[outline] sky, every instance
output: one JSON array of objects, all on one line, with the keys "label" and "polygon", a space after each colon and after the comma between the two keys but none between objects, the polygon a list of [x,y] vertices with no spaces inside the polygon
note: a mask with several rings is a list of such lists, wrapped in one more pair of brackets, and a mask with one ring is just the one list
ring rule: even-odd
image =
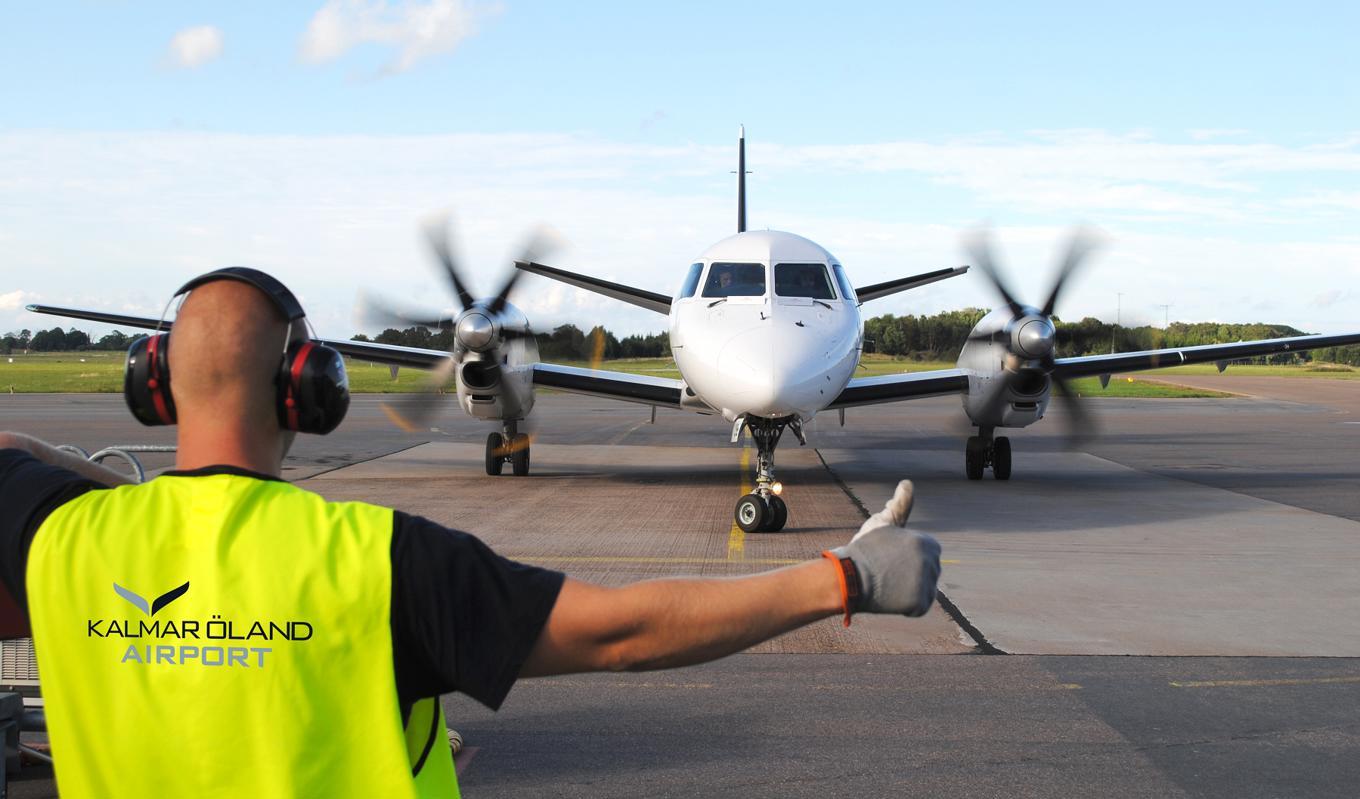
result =
[{"label": "sky", "polygon": [[[735,231],[735,143],[738,124],[747,126],[749,225],[804,234],[835,253],[859,286],[967,262],[960,237],[982,225],[991,229],[1007,275],[1025,301],[1042,303],[1066,236],[1077,223],[1098,227],[1106,243],[1064,293],[1059,316],[1161,325],[1164,320],[1284,323],[1319,334],[1360,330],[1360,5],[1348,3],[680,3],[373,1],[206,4],[108,1],[10,4],[0,27],[0,332],[72,324],[22,310],[33,301],[156,316],[181,282],[216,267],[238,263],[268,270],[295,290],[322,336],[376,331],[357,311],[363,293],[414,309],[449,309],[453,302],[422,240],[423,225],[446,218],[477,293],[495,292],[527,236],[546,225],[561,244],[544,263],[671,294],[698,253]],[[662,316],[528,275],[511,297],[537,327],[602,324],[621,334],[662,331]],[[995,306],[999,301],[979,272],[864,305],[867,316]]]}]

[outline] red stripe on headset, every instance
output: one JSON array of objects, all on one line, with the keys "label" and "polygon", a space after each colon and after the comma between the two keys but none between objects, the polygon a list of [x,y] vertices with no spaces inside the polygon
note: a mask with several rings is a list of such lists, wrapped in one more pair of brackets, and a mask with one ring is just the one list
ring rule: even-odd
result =
[{"label": "red stripe on headset", "polygon": [[150,378],[148,382],[154,408],[162,424],[170,425],[176,422],[171,416],[162,392],[166,389],[159,373],[159,367],[158,350],[160,335],[153,335],[150,339],[148,345],[148,357],[150,361]]},{"label": "red stripe on headset", "polygon": [[297,430],[299,426],[299,416],[298,407],[302,372],[308,356],[314,345],[312,341],[308,340],[302,346],[295,357],[291,367],[290,380],[287,402],[287,414],[289,429]]}]

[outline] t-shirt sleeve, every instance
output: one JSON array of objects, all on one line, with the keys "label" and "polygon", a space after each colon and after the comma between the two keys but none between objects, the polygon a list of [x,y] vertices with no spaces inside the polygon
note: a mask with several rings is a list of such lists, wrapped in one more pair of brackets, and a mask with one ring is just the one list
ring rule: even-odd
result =
[{"label": "t-shirt sleeve", "polygon": [[27,616],[25,575],[29,546],[35,533],[50,513],[62,504],[91,490],[105,487],[68,470],[42,462],[23,449],[0,449],[0,580],[20,610]]},{"label": "t-shirt sleeve", "polygon": [[565,578],[561,573],[518,563],[499,556],[473,535],[440,526],[429,520],[395,511],[392,547],[392,631],[398,695],[404,708],[418,699],[458,690],[494,710],[500,706],[520,672],[552,610]]}]

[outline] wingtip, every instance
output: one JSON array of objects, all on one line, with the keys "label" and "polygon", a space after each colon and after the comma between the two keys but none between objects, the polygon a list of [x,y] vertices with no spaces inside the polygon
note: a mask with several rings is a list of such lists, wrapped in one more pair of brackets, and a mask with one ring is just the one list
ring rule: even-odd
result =
[{"label": "wingtip", "polygon": [[745,135],[744,128],[744,124],[739,124],[739,138],[744,139]]}]

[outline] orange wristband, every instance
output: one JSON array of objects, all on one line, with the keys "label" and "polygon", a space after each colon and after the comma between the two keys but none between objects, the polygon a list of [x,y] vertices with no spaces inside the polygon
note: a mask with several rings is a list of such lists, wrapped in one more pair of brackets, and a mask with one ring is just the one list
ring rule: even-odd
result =
[{"label": "orange wristband", "polygon": [[842,558],[828,550],[821,552],[822,556],[834,562],[838,566],[837,571],[844,607],[844,626],[848,628],[851,624],[851,617],[857,606],[861,588],[858,573],[854,563],[850,558]]}]

